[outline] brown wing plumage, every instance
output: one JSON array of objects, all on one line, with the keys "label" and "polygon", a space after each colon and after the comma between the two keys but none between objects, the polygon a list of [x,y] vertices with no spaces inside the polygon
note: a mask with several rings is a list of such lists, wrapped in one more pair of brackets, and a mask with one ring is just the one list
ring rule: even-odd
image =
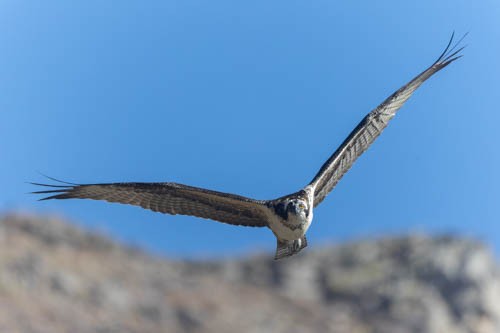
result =
[{"label": "brown wing plumage", "polygon": [[428,68],[394,93],[375,109],[365,116],[362,120],[333,154],[324,164],[309,185],[313,186],[314,190],[314,207],[323,201],[326,196],[335,186],[342,177],[349,169],[360,155],[367,150],[371,143],[377,138],[397,112],[419,86],[434,74],[462,56],[457,54],[464,48],[456,48],[466,35],[464,35],[452,48],[453,34],[447,46],[447,47],[437,60]]},{"label": "brown wing plumage", "polygon": [[53,189],[33,192],[37,194],[53,194],[40,200],[55,199],[66,199],[75,198],[101,200],[139,206],[153,211],[175,215],[177,214],[194,216],[236,225],[259,227],[267,226],[267,221],[265,213],[265,201],[255,200],[241,196],[173,183],[119,183],[97,184],[69,184],[65,186],[34,183],[35,185],[48,186]]}]

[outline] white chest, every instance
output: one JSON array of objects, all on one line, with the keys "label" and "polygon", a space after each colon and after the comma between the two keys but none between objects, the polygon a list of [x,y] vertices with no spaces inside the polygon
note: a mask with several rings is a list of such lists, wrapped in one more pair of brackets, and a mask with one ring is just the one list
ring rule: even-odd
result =
[{"label": "white chest", "polygon": [[276,236],[278,238],[282,240],[295,240],[300,238],[304,236],[308,229],[311,223],[313,218],[313,214],[312,209],[308,217],[305,219],[301,219],[296,216],[291,216],[287,221],[283,221],[280,217],[272,213],[269,219],[269,226],[270,228]]},{"label": "white chest", "polygon": [[305,214],[299,215],[289,214],[287,219],[285,220],[280,216],[274,213],[274,211],[270,208],[268,212],[268,219],[270,228],[278,239],[291,241],[292,240],[296,240],[304,236],[308,229],[313,219],[313,193],[312,188],[306,187],[305,190],[307,194],[306,200],[307,200],[309,209],[307,217]]}]

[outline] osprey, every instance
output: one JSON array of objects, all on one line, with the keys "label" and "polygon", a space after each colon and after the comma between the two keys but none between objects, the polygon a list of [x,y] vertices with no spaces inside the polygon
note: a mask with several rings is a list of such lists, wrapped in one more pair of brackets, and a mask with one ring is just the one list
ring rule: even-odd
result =
[{"label": "osprey", "polygon": [[310,183],[299,191],[273,200],[256,200],[242,196],[174,183],[117,183],[77,184],[64,182],[58,185],[31,183],[35,185],[53,187],[49,190],[36,191],[32,193],[52,195],[39,200],[80,198],[99,200],[134,205],[157,212],[175,215],[179,214],[200,217],[234,225],[270,228],[277,240],[275,259],[279,259],[296,254],[307,246],[306,233],[313,218],[313,209],[320,204],[357,159],[381,133],[405,102],[421,84],[433,75],[460,57],[459,53],[464,47],[456,49],[465,36],[452,46],[453,35],[444,51],[433,64],[390,96],[381,104],[365,116],[328,160],[323,165]]}]

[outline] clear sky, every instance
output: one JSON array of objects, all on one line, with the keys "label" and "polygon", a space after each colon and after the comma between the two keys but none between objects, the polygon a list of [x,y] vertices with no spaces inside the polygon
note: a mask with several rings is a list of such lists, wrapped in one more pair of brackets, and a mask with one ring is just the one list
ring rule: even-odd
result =
[{"label": "clear sky", "polygon": [[368,152],[363,155],[324,202],[315,211],[315,218],[308,234],[310,247],[351,239],[417,231],[461,233],[488,241],[500,254],[500,130],[500,3],[494,0],[476,1],[292,1],[288,0],[220,1],[175,0],[171,1],[29,1],[7,0],[0,3],[0,212],[19,211],[59,215],[84,226],[100,230],[115,237],[173,257],[231,256],[249,252],[274,251],[276,241],[270,230],[236,227],[196,218],[158,214],[135,207],[85,200],[37,202],[27,181],[46,181],[37,171],[65,180],[83,183],[130,181],[172,181],[269,200],[297,190],[307,184],[325,161],[361,118],[399,87],[432,63],[445,47],[453,29],[460,35],[470,30],[464,57],[432,78],[418,90]]}]

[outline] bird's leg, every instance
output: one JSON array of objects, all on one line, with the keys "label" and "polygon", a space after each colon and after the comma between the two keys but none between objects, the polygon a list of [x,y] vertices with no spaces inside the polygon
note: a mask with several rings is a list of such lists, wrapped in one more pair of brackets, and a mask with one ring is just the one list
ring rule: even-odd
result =
[{"label": "bird's leg", "polygon": [[298,252],[301,248],[301,239],[296,239],[295,241],[294,239],[291,245],[292,249],[293,254],[294,253]]}]

